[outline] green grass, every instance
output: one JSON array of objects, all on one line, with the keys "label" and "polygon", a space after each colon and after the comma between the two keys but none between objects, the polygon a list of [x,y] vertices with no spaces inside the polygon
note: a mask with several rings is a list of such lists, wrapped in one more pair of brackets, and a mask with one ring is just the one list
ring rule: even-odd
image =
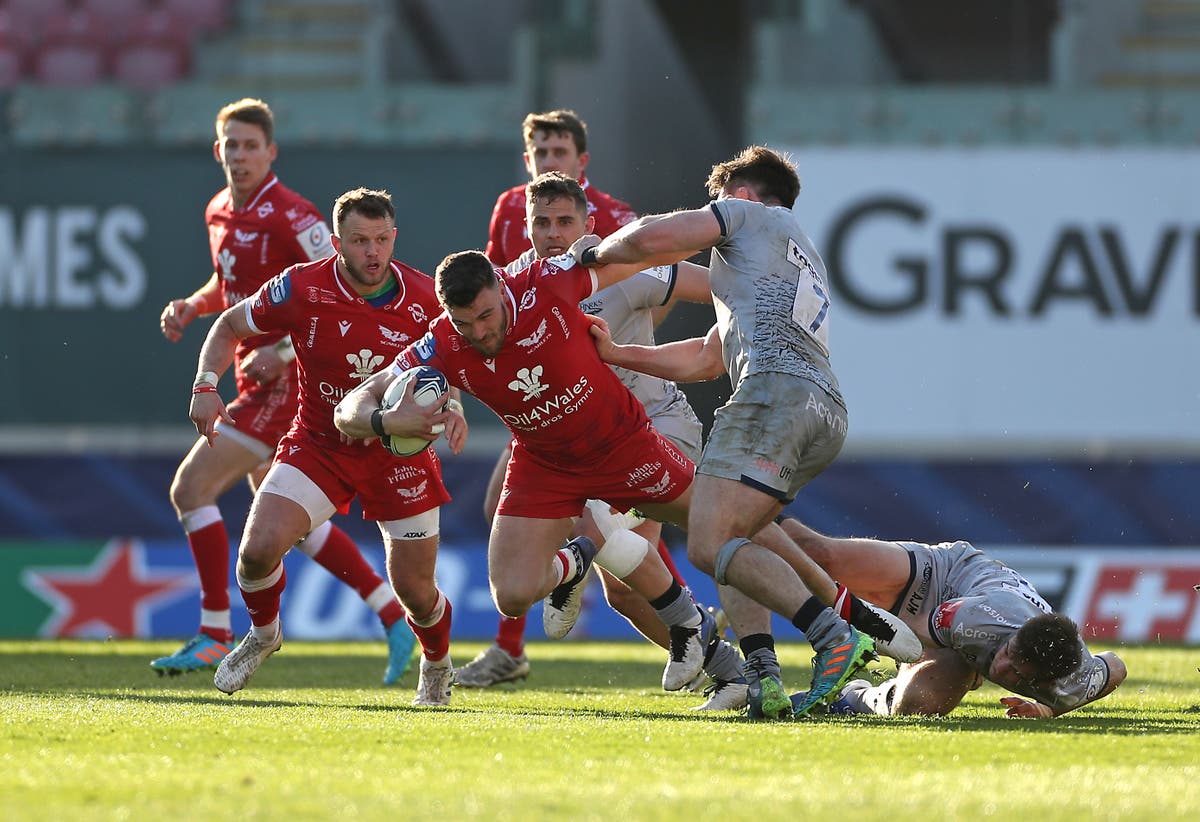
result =
[{"label": "green grass", "polygon": [[[555,643],[530,645],[533,673],[526,683],[484,691],[456,690],[450,710],[411,708],[415,671],[395,689],[376,685],[385,665],[382,643],[289,643],[258,672],[248,688],[230,698],[214,690],[209,673],[158,679],[146,665],[152,657],[174,650],[175,642],[0,642],[0,814],[5,819],[433,819],[437,818],[681,820],[769,819],[953,819],[984,816],[1000,819],[1185,819],[1200,815],[1200,652],[1193,648],[1120,648],[1131,674],[1123,687],[1105,701],[1051,721],[1004,720],[994,685],[975,691],[949,719],[826,718],[783,724],[753,724],[730,715],[700,717],[688,710],[699,698],[658,690],[663,653],[642,643]],[[808,653],[798,645],[780,648],[790,686],[805,685]],[[483,646],[459,642],[454,655],[461,664]]]}]

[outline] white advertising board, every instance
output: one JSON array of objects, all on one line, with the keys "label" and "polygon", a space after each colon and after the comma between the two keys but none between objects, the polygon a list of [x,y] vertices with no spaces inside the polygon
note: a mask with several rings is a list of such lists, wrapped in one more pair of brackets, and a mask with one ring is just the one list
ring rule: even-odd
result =
[{"label": "white advertising board", "polygon": [[1200,371],[1196,367],[1197,321],[1200,317],[1200,152],[1137,150],[991,149],[782,149],[793,154],[803,186],[795,208],[826,262],[834,304],[831,328],[832,357],[850,408],[849,448],[861,453],[935,450],[992,454],[1009,450],[1104,454],[1108,450],[1167,452],[1200,444]]}]

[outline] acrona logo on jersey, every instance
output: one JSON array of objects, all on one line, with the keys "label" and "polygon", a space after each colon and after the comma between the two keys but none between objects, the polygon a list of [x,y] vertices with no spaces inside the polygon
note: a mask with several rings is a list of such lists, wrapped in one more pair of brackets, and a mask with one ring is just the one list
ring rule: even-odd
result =
[{"label": "acrona logo on jersey", "polygon": [[415,303],[411,303],[408,307],[409,312],[414,321],[421,327],[428,325],[428,316],[423,307],[419,304]]},{"label": "acrona logo on jersey", "polygon": [[256,212],[259,217],[263,219],[271,215],[274,211],[273,202],[267,201],[257,207]]},{"label": "acrona logo on jersey", "polygon": [[350,376],[361,381],[370,377],[384,361],[384,356],[375,354],[370,349],[362,349],[358,352],[347,354],[346,359],[352,365],[354,369]]},{"label": "acrona logo on jersey", "polygon": [[540,348],[548,327],[547,319],[543,318],[536,330],[528,336],[522,339],[517,341],[516,345],[520,347],[525,348],[532,352]]},{"label": "acrona logo on jersey", "polygon": [[537,298],[536,293],[536,288],[530,288],[529,290],[522,294],[519,304],[520,310],[525,311],[530,310],[536,303]]},{"label": "acrona logo on jersey", "polygon": [[147,235],[147,221],[137,209],[127,206],[102,209],[88,206],[32,207],[23,211],[0,205],[0,307],[77,310],[102,307],[124,309],[135,307],[144,299],[147,281],[146,269],[135,245]]},{"label": "acrona logo on jersey", "polygon": [[523,368],[517,372],[517,378],[509,383],[508,387],[512,390],[524,392],[523,400],[527,401],[536,398],[549,389],[548,385],[541,382],[540,378],[544,370],[540,364],[531,369]]}]

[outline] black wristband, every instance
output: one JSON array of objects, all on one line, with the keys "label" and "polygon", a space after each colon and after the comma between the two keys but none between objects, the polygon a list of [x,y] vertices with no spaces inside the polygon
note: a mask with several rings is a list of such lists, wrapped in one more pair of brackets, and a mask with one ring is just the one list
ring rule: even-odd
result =
[{"label": "black wristband", "polygon": [[594,246],[587,248],[581,253],[579,261],[584,267],[592,267],[597,265],[597,246]]},{"label": "black wristband", "polygon": [[375,433],[380,437],[386,436],[386,432],[383,425],[382,418],[384,412],[384,408],[377,408],[372,413],[370,419],[371,426]]}]

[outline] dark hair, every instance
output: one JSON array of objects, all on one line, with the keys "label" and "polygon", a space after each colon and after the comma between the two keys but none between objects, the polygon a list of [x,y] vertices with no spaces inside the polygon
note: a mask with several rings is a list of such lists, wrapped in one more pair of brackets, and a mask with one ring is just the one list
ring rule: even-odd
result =
[{"label": "dark hair", "polygon": [[1037,616],[1027,621],[1017,632],[1013,641],[1012,654],[1033,668],[1032,681],[1041,682],[1057,679],[1069,674],[1078,668],[1082,659],[1082,653],[1078,625],[1067,616],[1055,612]]},{"label": "dark hair", "polygon": [[230,119],[260,127],[263,132],[268,146],[273,142],[273,133],[274,121],[273,114],[268,104],[259,99],[247,97],[227,104],[217,114],[215,125],[218,139],[222,138],[225,125]]},{"label": "dark hair", "polygon": [[585,193],[578,181],[560,172],[555,171],[541,174],[529,183],[526,188],[526,195],[527,203],[543,200],[550,202],[562,198],[573,200],[576,207],[586,219],[588,211],[588,201]]},{"label": "dark hair", "polygon": [[453,253],[445,257],[438,266],[435,273],[435,285],[438,298],[443,306],[449,308],[458,308],[470,306],[485,287],[498,288],[497,273],[491,262],[482,252],[473,250]]},{"label": "dark hair", "polygon": [[532,146],[535,132],[542,131],[557,134],[567,134],[571,136],[579,155],[587,151],[587,131],[585,122],[572,110],[560,109],[542,113],[531,113],[526,116],[522,125],[524,142],[527,148]]},{"label": "dark hair", "polygon": [[386,218],[395,219],[394,207],[389,193],[384,190],[372,190],[360,187],[346,192],[337,198],[333,206],[333,233],[340,237],[342,224],[347,216],[352,213],[357,213],[365,217],[377,219]]},{"label": "dark hair", "polygon": [[709,194],[714,197],[743,185],[750,186],[763,201],[774,201],[789,208],[793,206],[801,187],[797,172],[787,156],[763,146],[749,146],[732,159],[714,165],[706,183]]}]

